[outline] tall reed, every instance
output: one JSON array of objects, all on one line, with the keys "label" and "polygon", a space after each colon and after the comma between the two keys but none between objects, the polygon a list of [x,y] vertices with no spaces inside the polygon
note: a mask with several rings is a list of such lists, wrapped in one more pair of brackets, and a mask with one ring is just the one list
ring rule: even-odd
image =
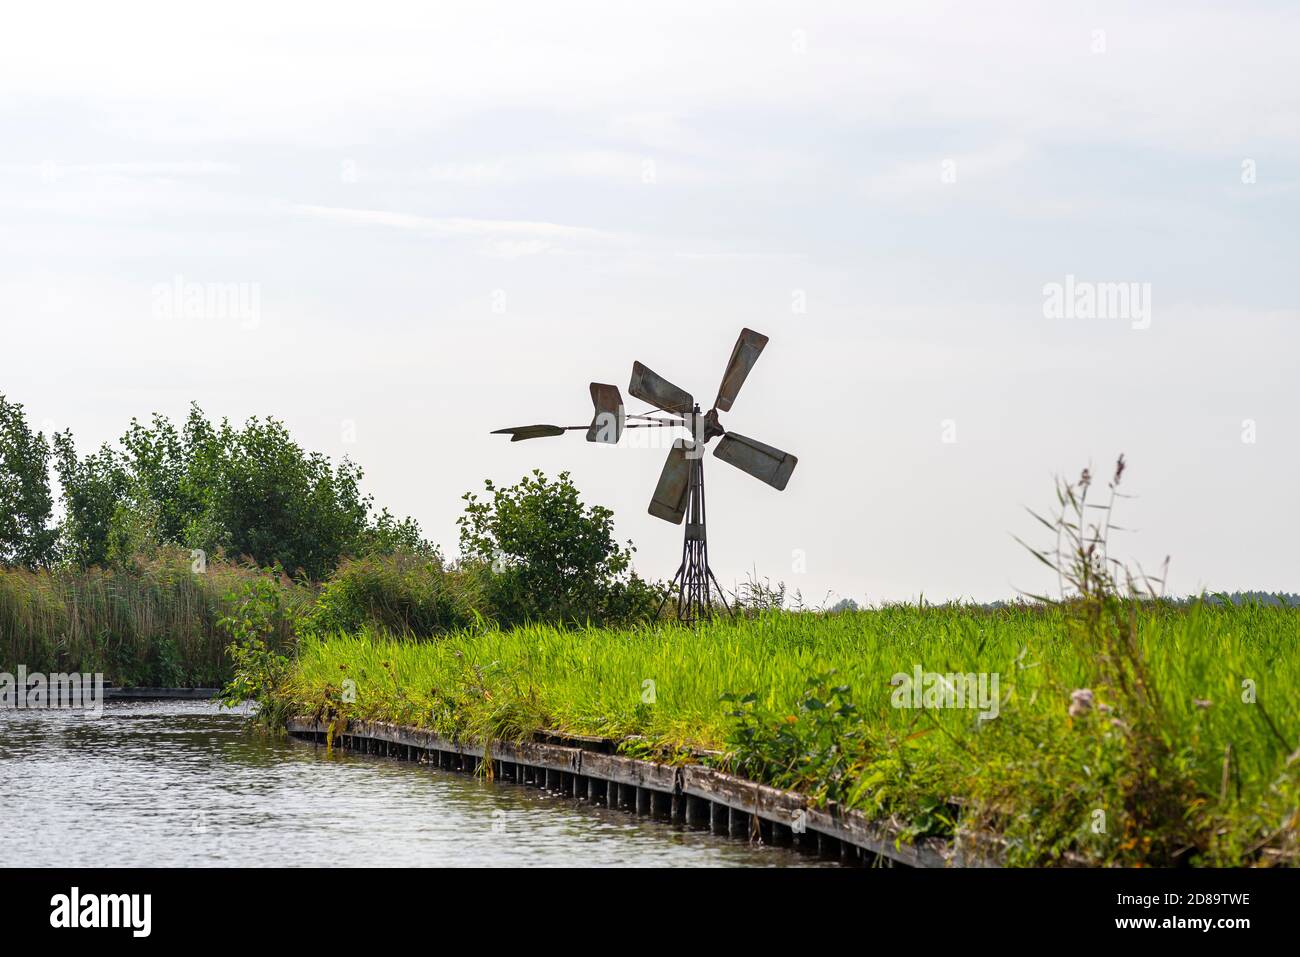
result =
[{"label": "tall reed", "polygon": [[228,639],[217,622],[229,606],[228,596],[245,580],[272,579],[283,592],[286,611],[272,639],[281,648],[293,645],[293,615],[314,597],[312,590],[251,566],[218,562],[196,567],[187,551],[165,551],[131,569],[101,568],[36,571],[0,567],[0,670],[12,673],[22,664],[31,672],[102,672],[108,682],[121,685],[183,686],[218,686],[229,678]]}]

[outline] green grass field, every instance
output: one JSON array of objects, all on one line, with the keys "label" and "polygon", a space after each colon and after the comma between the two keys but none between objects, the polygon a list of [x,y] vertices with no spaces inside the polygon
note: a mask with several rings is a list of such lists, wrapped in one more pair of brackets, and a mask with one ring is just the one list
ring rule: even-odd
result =
[{"label": "green grass field", "polygon": [[[456,634],[430,642],[400,641],[376,634],[304,639],[276,694],[275,711],[396,721],[463,737],[520,739],[542,729],[619,738],[628,752],[686,761],[699,749],[722,752],[705,758],[740,774],[905,823],[911,834],[950,834],[956,826],[990,829],[1006,838],[1009,864],[1053,863],[1072,855],[1097,864],[1296,864],[1300,782],[1300,611],[1276,607],[1131,604],[1132,661],[1117,662],[1116,645],[1096,639],[1072,608],[1022,606],[993,611],[957,606],[902,606],[832,615],[778,612],[686,630],[672,626],[630,631],[538,627]],[[997,717],[923,696],[918,707],[895,707],[894,674],[937,672],[997,676]]]}]

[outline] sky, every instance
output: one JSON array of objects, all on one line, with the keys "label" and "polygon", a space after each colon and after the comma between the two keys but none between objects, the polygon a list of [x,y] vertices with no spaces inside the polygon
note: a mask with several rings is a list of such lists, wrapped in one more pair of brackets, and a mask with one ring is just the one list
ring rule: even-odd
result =
[{"label": "sky", "polygon": [[1300,590],[1297,412],[1300,396],[1300,60],[1300,7],[1282,3],[695,3],[27,4],[7,11],[0,53],[0,393],[24,404],[35,428],[72,430],[84,452],[121,435],[132,417],[183,416],[193,400],[215,417],[277,416],[306,447],[360,462],[377,503],[415,518],[452,555],[464,491],[567,469],[588,502],[609,506],[643,576],[670,577],[681,556],[681,530],[646,513],[666,451],[657,440],[598,447],[576,435],[512,444],[491,429],[590,420],[589,381],[626,385],[638,359],[709,405],[742,326],[771,339],[723,424],[800,458],[783,493],[708,457],[710,561],[728,587],[752,574],[798,591],[806,603],[1008,598],[1052,583],[1012,536],[1042,541],[1025,508],[1050,509],[1055,475],[1108,474],[1119,452],[1129,461],[1116,555],[1152,569],[1170,555],[1170,590]]}]

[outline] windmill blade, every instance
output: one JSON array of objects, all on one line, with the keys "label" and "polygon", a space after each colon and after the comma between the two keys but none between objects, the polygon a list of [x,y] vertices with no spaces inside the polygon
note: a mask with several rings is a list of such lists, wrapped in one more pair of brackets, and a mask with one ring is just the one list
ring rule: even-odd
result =
[{"label": "windmill blade", "polygon": [[592,382],[589,387],[595,411],[592,422],[586,433],[586,441],[614,445],[618,443],[625,426],[626,416],[621,394],[616,386]]},{"label": "windmill blade", "polygon": [[511,441],[516,442],[528,439],[563,435],[567,428],[544,424],[533,425],[494,430],[491,434],[508,434],[512,436]]},{"label": "windmill blade", "polygon": [[733,350],[722,381],[714,407],[720,411],[729,411],[744,381],[768,342],[768,337],[747,328],[743,328]]},{"label": "windmill blade", "polygon": [[629,389],[632,395],[666,412],[682,414],[690,413],[694,406],[693,396],[669,382],[639,362],[634,362],[633,371]]},{"label": "windmill blade", "polygon": [[685,514],[692,462],[687,456],[688,449],[694,449],[694,443],[684,439],[677,439],[669,453],[651,501],[648,511],[652,515],[674,524],[681,524]]},{"label": "windmill blade", "polygon": [[714,456],[752,475],[779,490],[785,488],[797,462],[797,457],[734,432],[728,432],[721,440],[715,449]]}]

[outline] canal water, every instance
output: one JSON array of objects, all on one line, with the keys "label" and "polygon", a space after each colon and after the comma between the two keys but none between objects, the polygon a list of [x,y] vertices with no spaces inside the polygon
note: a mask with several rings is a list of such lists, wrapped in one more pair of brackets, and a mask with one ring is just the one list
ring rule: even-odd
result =
[{"label": "canal water", "polygon": [[100,718],[69,712],[0,710],[0,820],[8,845],[5,863],[12,866],[672,866],[816,866],[822,862],[789,849],[753,846],[514,785],[379,757],[335,752],[290,740],[253,735],[243,730],[244,717],[207,702],[107,702]]}]

